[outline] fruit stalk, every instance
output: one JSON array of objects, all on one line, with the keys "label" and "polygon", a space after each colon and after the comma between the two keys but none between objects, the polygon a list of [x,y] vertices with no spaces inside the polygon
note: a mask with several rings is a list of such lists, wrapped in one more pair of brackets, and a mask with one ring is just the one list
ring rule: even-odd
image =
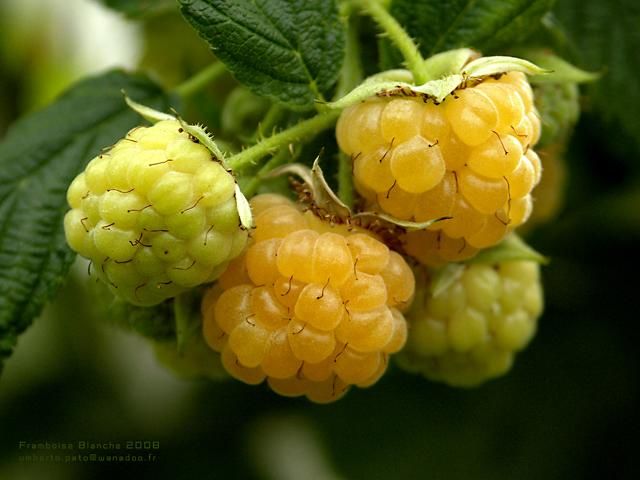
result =
[{"label": "fruit stalk", "polygon": [[226,162],[227,166],[237,172],[246,167],[255,164],[261,159],[273,151],[290,143],[314,136],[321,131],[332,126],[341,112],[332,110],[317,115],[301,122],[296,125],[271,136],[256,144],[231,157]]},{"label": "fruit stalk", "polygon": [[427,74],[424,70],[424,60],[416,44],[406,31],[388,11],[382,4],[376,1],[368,1],[360,0],[356,2],[383,30],[389,38],[400,51],[405,60],[406,67],[413,73],[416,84],[423,84],[429,79]]},{"label": "fruit stalk", "polygon": [[213,81],[220,77],[227,71],[225,65],[220,62],[215,62],[176,87],[174,91],[176,95],[183,99],[188,98],[201,90]]}]

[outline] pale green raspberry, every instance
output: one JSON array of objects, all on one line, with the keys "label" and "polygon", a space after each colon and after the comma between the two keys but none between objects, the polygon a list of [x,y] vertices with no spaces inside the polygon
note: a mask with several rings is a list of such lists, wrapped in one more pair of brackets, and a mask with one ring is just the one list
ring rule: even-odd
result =
[{"label": "pale green raspberry", "polygon": [[406,348],[398,357],[399,364],[408,371],[419,373],[432,380],[441,381],[454,386],[473,386],[506,373],[512,365],[515,354],[527,345],[535,333],[538,319],[543,309],[543,297],[538,264],[531,261],[511,261],[495,264],[478,263],[467,266],[460,276],[435,296],[429,292],[428,285],[424,283],[417,289],[416,298],[410,311],[406,316],[409,324],[409,335]]},{"label": "pale green raspberry", "polygon": [[543,83],[535,86],[535,103],[540,115],[542,122],[541,135],[538,145],[539,149],[558,142],[567,142],[570,135],[580,115],[579,90],[575,83]]},{"label": "pale green raspberry", "polygon": [[84,171],[75,178],[68,189],[67,197],[71,210],[66,214],[64,223],[67,241],[73,250],[91,261],[90,272],[108,284],[115,294],[136,305],[153,305],[195,286],[215,280],[225,268],[227,263],[244,249],[248,232],[241,227],[235,200],[235,179],[212,155],[209,150],[186,132],[178,121],[166,120],[149,127],[139,127],[132,130],[109,150],[91,160]]}]

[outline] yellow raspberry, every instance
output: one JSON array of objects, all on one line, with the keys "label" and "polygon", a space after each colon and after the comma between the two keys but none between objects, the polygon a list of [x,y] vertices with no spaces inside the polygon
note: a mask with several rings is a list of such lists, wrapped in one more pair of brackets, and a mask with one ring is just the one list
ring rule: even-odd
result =
[{"label": "yellow raspberry", "polygon": [[406,347],[398,359],[402,367],[409,371],[423,374],[427,378],[456,386],[473,386],[506,373],[511,367],[515,354],[527,345],[535,333],[538,319],[543,309],[543,297],[538,264],[530,261],[510,261],[493,265],[476,263],[466,266],[462,274],[435,296],[428,291],[428,281],[420,281],[413,306],[407,316],[409,324],[409,337]]},{"label": "yellow raspberry", "polygon": [[471,258],[476,254],[478,250],[470,245],[463,237],[457,238],[450,237],[441,230],[434,231],[429,229],[419,231],[411,232],[402,236],[405,252],[415,258],[421,263],[435,268],[443,266],[450,262],[458,262]]},{"label": "yellow raspberry", "polygon": [[239,254],[246,244],[247,234],[240,226],[235,197],[235,179],[212,156],[207,148],[193,140],[183,129],[178,121],[162,121],[150,127],[139,127],[131,131],[112,148],[93,159],[82,173],[75,178],[68,189],[67,197],[71,210],[65,215],[65,230],[67,241],[73,250],[91,261],[91,272],[107,283],[115,294],[134,304],[153,305],[193,287],[216,279],[230,260]]},{"label": "yellow raspberry", "polygon": [[[379,209],[399,219],[420,222],[443,218],[430,228],[431,232],[440,232],[437,237],[430,233],[414,232],[407,235],[408,251],[418,259],[430,258],[428,265],[467,258],[478,250],[497,244],[511,231],[526,221],[531,212],[531,191],[540,179],[540,161],[532,148],[540,137],[540,120],[533,103],[533,93],[523,73],[511,72],[496,78],[488,78],[477,85],[456,90],[439,105],[413,97],[385,99],[374,98],[348,108],[343,112],[336,129],[336,136],[341,149],[354,159],[354,185],[372,208]],[[417,246],[426,236],[428,240],[423,247]],[[461,248],[460,254],[454,254],[455,247]]]},{"label": "yellow raspberry", "polygon": [[351,385],[365,387],[373,384],[385,372],[389,355],[403,348],[407,335],[407,327],[402,313],[409,305],[414,293],[414,275],[404,260],[366,230],[323,222],[309,211],[303,212],[285,197],[270,194],[254,197],[251,201],[256,226],[246,253],[233,261],[216,286],[208,291],[202,303],[204,337],[211,348],[221,353],[223,365],[231,375],[247,383],[256,384],[266,379],[273,390],[287,396],[305,395],[314,402],[331,402],[341,397]]}]

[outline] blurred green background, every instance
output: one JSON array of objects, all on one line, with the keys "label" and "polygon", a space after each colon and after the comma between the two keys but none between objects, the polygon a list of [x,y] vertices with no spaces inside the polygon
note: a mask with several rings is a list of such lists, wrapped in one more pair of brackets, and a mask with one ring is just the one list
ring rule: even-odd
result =
[{"label": "blurred green background", "polygon": [[[591,99],[600,93],[584,89],[584,110],[567,154],[569,169],[566,202],[559,217],[531,233],[530,243],[552,259],[543,270],[547,305],[536,337],[507,376],[471,390],[452,389],[394,369],[370,390],[354,389],[340,402],[324,406],[276,396],[266,386],[252,387],[233,381],[184,380],[176,377],[157,362],[151,345],[144,338],[107,326],[93,306],[83,276],[87,266],[78,261],[63,290],[21,339],[0,380],[0,480],[112,478],[117,470],[138,470],[143,478],[306,479],[600,479],[635,478],[634,440],[638,431],[638,279],[636,256],[640,239],[639,142],[617,128],[616,119],[604,118]],[[116,65],[132,68],[139,65],[170,87],[211,61],[211,55],[170,10],[144,23],[128,21],[91,1],[3,0],[0,4],[0,138],[14,119],[43,105],[78,77]],[[58,443],[150,441],[159,443],[156,461],[143,463],[49,462],[21,461],[20,456],[34,452],[18,448],[21,441]],[[179,36],[189,55],[172,58],[165,41]],[[573,1],[558,1],[558,15],[570,16]],[[583,67],[599,69],[604,66],[587,58]],[[637,77],[628,79],[631,89],[637,91]]]}]

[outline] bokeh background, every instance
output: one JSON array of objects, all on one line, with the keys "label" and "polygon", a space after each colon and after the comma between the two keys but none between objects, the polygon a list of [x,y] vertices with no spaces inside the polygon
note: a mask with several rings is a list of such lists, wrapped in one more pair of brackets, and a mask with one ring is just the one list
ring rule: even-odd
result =
[{"label": "bokeh background", "polygon": [[[148,340],[107,324],[94,306],[84,276],[86,265],[78,261],[61,292],[20,340],[0,379],[0,480],[113,478],[115,469],[139,471],[143,478],[297,479],[596,479],[637,478],[634,440],[638,433],[638,314],[640,310],[637,254],[640,243],[640,197],[638,143],[592,105],[591,90],[584,90],[583,112],[567,153],[569,169],[564,206],[556,219],[530,233],[529,242],[552,259],[543,271],[547,305],[535,340],[518,358],[511,374],[474,389],[453,389],[392,369],[373,389],[353,389],[342,401],[325,406],[279,397],[264,387],[249,387],[234,381],[188,380],[177,377],[159,363]],[[160,14],[145,21],[131,21],[91,0],[0,0],[0,139],[13,120],[50,102],[59,92],[82,76],[116,66],[142,69],[170,88],[214,59],[179,17],[170,1]],[[56,463],[20,462],[19,442],[122,442],[138,440],[159,442],[158,461],[142,464]],[[558,0],[558,15],[569,19],[575,2]],[[607,66],[587,58],[582,66],[606,72]],[[628,78],[628,88],[637,92],[638,77]],[[612,55],[626,48],[613,44]],[[612,9],[630,2],[617,1]]]}]

